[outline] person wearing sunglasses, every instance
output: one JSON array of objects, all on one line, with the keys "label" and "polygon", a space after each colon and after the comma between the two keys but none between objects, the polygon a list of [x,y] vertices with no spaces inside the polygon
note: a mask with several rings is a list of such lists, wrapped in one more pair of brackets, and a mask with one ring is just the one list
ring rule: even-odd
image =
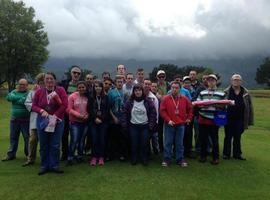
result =
[{"label": "person wearing sunglasses", "polygon": [[[73,93],[77,90],[77,84],[80,80],[81,76],[81,70],[79,66],[75,65],[74,64],[71,68],[70,73],[70,78],[67,79],[62,81],[59,85],[63,87],[64,87],[65,91],[66,91],[67,95],[69,95]],[[62,161],[67,160],[68,156],[68,152],[69,146],[68,142],[69,134],[69,118],[68,114],[65,114],[65,120],[64,133],[62,137],[62,154],[61,159]]]},{"label": "person wearing sunglasses", "polygon": [[169,89],[169,85],[166,81],[166,74],[164,70],[160,70],[157,72],[156,79],[157,77],[158,90],[158,94],[162,96],[166,95]]}]

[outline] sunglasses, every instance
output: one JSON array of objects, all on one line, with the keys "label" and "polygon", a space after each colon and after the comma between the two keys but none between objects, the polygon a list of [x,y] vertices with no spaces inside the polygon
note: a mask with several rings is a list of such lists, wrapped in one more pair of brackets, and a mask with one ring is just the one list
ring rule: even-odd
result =
[{"label": "sunglasses", "polygon": [[158,78],[165,78],[165,76],[158,76]]},{"label": "sunglasses", "polygon": [[82,73],[78,72],[73,72],[71,73],[80,75]]}]

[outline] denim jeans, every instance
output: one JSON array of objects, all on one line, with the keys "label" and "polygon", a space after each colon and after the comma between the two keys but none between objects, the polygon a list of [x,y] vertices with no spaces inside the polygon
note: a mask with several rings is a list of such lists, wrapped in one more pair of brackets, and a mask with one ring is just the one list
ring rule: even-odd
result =
[{"label": "denim jeans", "polygon": [[152,148],[154,153],[156,153],[160,152],[159,143],[159,139],[158,132],[156,132],[152,134],[151,138]]},{"label": "denim jeans", "polygon": [[143,125],[135,124],[131,124],[129,128],[130,132],[131,146],[131,158],[133,161],[137,161],[139,159],[143,161],[148,161],[149,137],[150,137],[149,134],[148,124]]},{"label": "denim jeans", "polygon": [[183,141],[185,130],[185,125],[181,125],[171,126],[167,124],[165,125],[164,142],[164,148],[163,155],[164,161],[171,161],[172,147],[173,144],[175,144],[176,162],[179,162],[184,159],[184,155],[183,157],[184,151]]},{"label": "denim jeans", "polygon": [[92,142],[92,156],[97,158],[104,157],[105,155],[106,137],[107,133],[107,129],[108,125],[105,123],[97,124],[93,122],[94,123],[91,123]]},{"label": "denim jeans", "polygon": [[87,123],[71,122],[70,125],[70,141],[68,155],[68,160],[73,160],[75,157],[75,152],[77,149],[77,157],[82,159],[84,147],[84,140],[88,130],[88,125]]},{"label": "denim jeans", "polygon": [[12,158],[16,157],[16,154],[18,147],[20,132],[22,132],[22,134],[24,141],[24,152],[27,157],[28,155],[28,151],[29,133],[29,121],[27,120],[21,120],[14,119],[10,120],[10,145],[9,149],[7,153],[7,157]]},{"label": "denim jeans", "polygon": [[[60,121],[62,122],[58,122],[53,133],[50,133],[46,132],[38,126],[37,125],[37,129],[40,145],[40,151],[41,165],[41,169],[49,170],[54,169],[58,169],[59,167],[60,153],[60,144],[64,129],[64,121]],[[40,114],[37,118],[37,123],[40,123],[41,118]]]}]

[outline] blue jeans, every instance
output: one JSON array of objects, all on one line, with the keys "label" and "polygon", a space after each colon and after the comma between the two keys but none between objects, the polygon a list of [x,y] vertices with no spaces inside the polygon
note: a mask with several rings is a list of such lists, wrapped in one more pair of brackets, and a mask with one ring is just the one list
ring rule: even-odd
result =
[{"label": "blue jeans", "polygon": [[68,156],[68,160],[73,160],[75,156],[75,152],[77,149],[77,156],[79,159],[82,158],[83,154],[84,144],[85,134],[86,136],[88,129],[88,127],[87,123],[71,122],[70,125],[70,140]]},{"label": "blue jeans", "polygon": [[150,137],[149,134],[148,124],[142,125],[135,124],[131,124],[129,128],[130,128],[131,149],[131,155],[132,161],[137,161],[139,157],[143,161],[148,161],[149,137]]},{"label": "blue jeans", "polygon": [[92,142],[92,156],[96,158],[104,157],[105,155],[105,149],[106,141],[107,129],[108,125],[105,123],[97,124],[93,122],[91,124]]},{"label": "blue jeans", "polygon": [[[41,169],[48,170],[54,169],[58,169],[59,167],[60,153],[60,144],[64,129],[64,121],[60,121],[62,122],[58,122],[53,133],[50,133],[46,132],[38,126],[37,125],[37,129],[40,145],[40,151],[41,165]],[[41,116],[38,116],[37,121],[37,123],[40,123]]]},{"label": "blue jeans", "polygon": [[[184,152],[183,140],[185,131],[185,125],[183,125],[171,126],[167,124],[165,125],[164,142],[164,148],[163,155],[164,161],[166,161],[170,162],[171,160],[172,149],[172,145],[175,144],[176,162],[180,162],[185,157],[183,156]],[[175,138],[175,142],[174,140]]]},{"label": "blue jeans", "polygon": [[16,154],[18,147],[20,133],[21,131],[23,136],[24,142],[24,152],[26,156],[28,156],[28,152],[29,134],[29,121],[26,120],[22,121],[14,119],[13,119],[11,120],[10,121],[10,145],[9,149],[7,153],[7,157],[12,158],[16,157]]}]

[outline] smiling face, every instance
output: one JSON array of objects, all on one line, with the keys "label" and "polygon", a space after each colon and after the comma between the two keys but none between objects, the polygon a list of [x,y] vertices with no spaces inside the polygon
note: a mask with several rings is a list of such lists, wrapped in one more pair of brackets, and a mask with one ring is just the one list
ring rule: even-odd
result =
[{"label": "smiling face", "polygon": [[95,87],[94,87],[96,94],[99,94],[97,95],[101,94],[102,90],[102,87],[98,84],[100,83],[95,83]]},{"label": "smiling face", "polygon": [[23,92],[27,91],[28,87],[28,81],[25,79],[20,79],[18,82],[18,91]]},{"label": "smiling face", "polygon": [[73,69],[72,67],[71,74],[72,81],[76,82],[79,81],[81,75],[81,71],[78,67],[74,67]]},{"label": "smiling face", "polygon": [[53,88],[55,86],[56,82],[56,80],[53,75],[49,74],[46,74],[45,77],[44,81],[45,83],[46,88]]},{"label": "smiling face", "polygon": [[83,84],[79,84],[77,87],[77,91],[78,91],[80,95],[86,94],[87,89],[86,85],[82,83]]},{"label": "smiling face", "polygon": [[142,97],[142,93],[143,93],[141,89],[135,89],[134,92],[135,96],[138,97]]}]

